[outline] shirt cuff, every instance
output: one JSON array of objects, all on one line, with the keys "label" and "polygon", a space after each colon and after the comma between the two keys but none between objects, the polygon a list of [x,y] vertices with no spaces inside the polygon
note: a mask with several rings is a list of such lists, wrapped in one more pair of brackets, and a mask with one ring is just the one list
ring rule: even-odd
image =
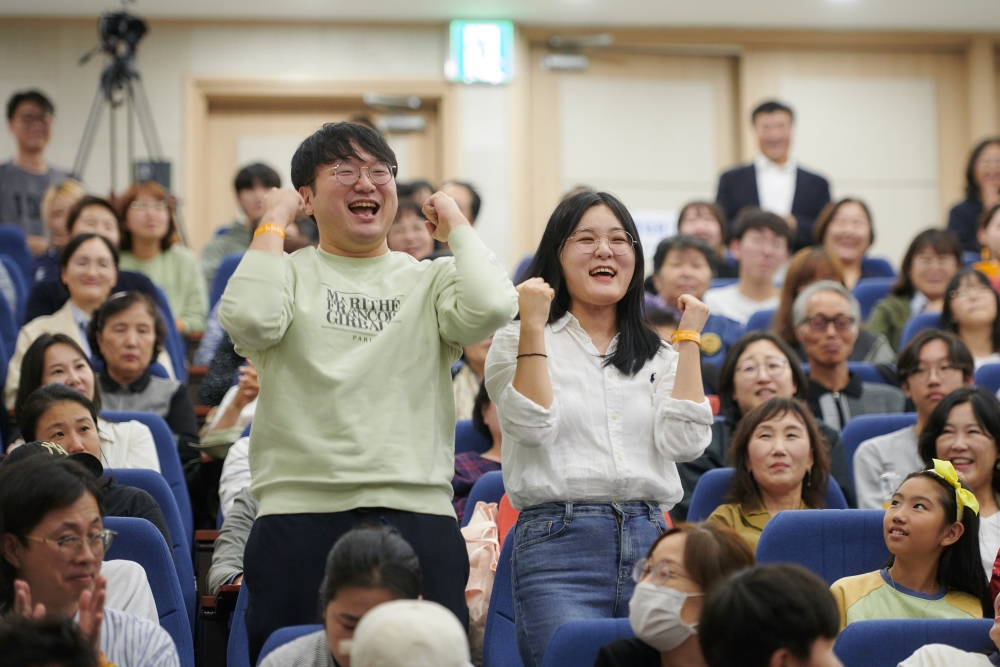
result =
[{"label": "shirt cuff", "polygon": [[697,424],[710,426],[713,424],[714,418],[710,404],[707,398],[703,399],[700,403],[689,400],[666,398],[663,403],[662,411],[665,416],[678,420],[692,422]]},{"label": "shirt cuff", "polygon": [[555,399],[550,408],[546,409],[521,394],[512,385],[506,390],[504,398],[505,419],[520,426],[529,427],[541,427],[554,425],[557,415]]}]

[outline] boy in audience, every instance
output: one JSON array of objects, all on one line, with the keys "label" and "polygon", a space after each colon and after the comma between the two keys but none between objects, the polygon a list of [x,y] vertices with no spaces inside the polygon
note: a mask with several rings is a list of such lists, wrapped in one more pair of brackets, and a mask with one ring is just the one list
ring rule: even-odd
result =
[{"label": "boy in audience", "polygon": [[216,272],[223,259],[229,254],[246,251],[252,240],[251,236],[264,212],[263,207],[265,195],[273,188],[281,188],[281,179],[275,170],[261,162],[244,166],[237,174],[234,183],[236,197],[241,213],[239,217],[213,236],[201,252],[201,268],[210,289]]},{"label": "boy in audience", "polygon": [[0,620],[0,655],[4,656],[5,664],[20,667],[99,667],[97,652],[93,644],[71,618],[48,616],[39,619],[18,614],[8,614]]},{"label": "boy in audience", "polygon": [[860,305],[853,295],[841,283],[825,280],[810,284],[800,292],[793,304],[792,315],[796,336],[810,365],[807,399],[813,414],[839,432],[854,416],[863,414],[903,412],[905,405],[905,396],[898,388],[876,383],[863,382],[859,376],[848,369],[848,361],[858,336],[861,314]]},{"label": "boy in audience", "polygon": [[713,314],[724,316],[744,326],[753,313],[761,310],[777,308],[781,293],[774,283],[775,273],[788,261],[793,235],[786,222],[777,215],[757,209],[747,209],[740,213],[735,222],[730,247],[731,254],[739,263],[739,281],[733,285],[711,289],[704,293],[704,300]]},{"label": "boy in audience", "polygon": [[54,107],[49,98],[36,89],[14,93],[8,100],[6,111],[9,131],[17,143],[16,153],[10,161],[0,164],[0,222],[14,223],[25,232],[30,250],[36,255],[42,254],[48,246],[47,232],[41,214],[41,203],[47,188],[62,182],[71,175],[67,172],[50,167],[46,162],[44,153],[50,138]]},{"label": "boy in audience", "polygon": [[[223,293],[220,320],[241,353],[253,361],[262,385],[250,439],[252,490],[261,505],[246,547],[244,580],[253,594],[246,615],[251,662],[255,662],[266,638],[279,627],[313,622],[325,557],[338,538],[356,525],[386,523],[394,525],[418,554],[423,574],[423,596],[448,606],[465,625],[468,613],[464,597],[469,561],[452,505],[454,410],[450,371],[463,346],[485,340],[516,313],[517,294],[506,273],[447,194],[433,194],[423,206],[435,240],[450,243],[455,258],[423,263],[387,250],[386,237],[397,210],[395,154],[378,132],[354,123],[327,124],[302,143],[292,159],[293,190],[271,190],[253,242]],[[281,251],[284,230],[300,209],[317,220],[321,246],[287,256]]]},{"label": "boy in audience", "polygon": [[[898,357],[897,372],[903,392],[915,405],[917,416],[916,425],[864,441],[854,454],[854,473],[858,507],[862,509],[880,509],[889,501],[896,486],[912,472],[926,468],[917,448],[919,436],[930,414],[942,399],[953,391],[974,381],[974,363],[970,351],[956,335],[936,329],[928,329],[917,334],[904,348]],[[887,481],[893,485],[892,489],[883,489],[881,477],[888,472]]]}]

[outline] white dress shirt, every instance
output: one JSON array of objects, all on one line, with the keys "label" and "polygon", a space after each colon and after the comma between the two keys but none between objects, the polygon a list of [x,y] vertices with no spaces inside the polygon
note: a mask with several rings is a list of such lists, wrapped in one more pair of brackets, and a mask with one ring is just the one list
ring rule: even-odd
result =
[{"label": "white dress shirt", "polygon": [[99,417],[98,422],[101,450],[101,462],[107,468],[144,468],[161,472],[159,459],[154,440],[150,430],[146,425],[134,420],[123,422],[111,422]]},{"label": "white dress shirt", "polygon": [[107,580],[105,607],[127,613],[159,624],[159,618],[154,599],[145,570],[136,562],[128,560],[110,560],[102,562],[101,573]]},{"label": "white dress shirt", "polygon": [[230,448],[224,460],[219,483],[220,507],[224,518],[232,507],[236,497],[243,489],[250,486],[251,478],[249,459],[249,437],[241,437]]},{"label": "white dress shirt", "polygon": [[794,198],[797,170],[797,162],[790,158],[783,165],[779,165],[759,153],[754,159],[754,163],[760,208],[781,216],[790,215]]},{"label": "white dress shirt", "polygon": [[[595,502],[656,501],[665,512],[684,496],[675,463],[698,459],[711,442],[712,415],[707,398],[702,404],[670,398],[679,361],[677,352],[666,344],[635,376],[628,377],[613,366],[604,366],[604,361],[577,319],[569,313],[544,329],[547,362],[553,390],[553,404],[546,410],[512,388],[521,322],[515,320],[496,333],[486,361],[485,380],[490,397],[496,405],[503,437],[502,460],[505,489],[513,506],[519,510],[542,503],[573,501]],[[618,341],[616,336],[608,350],[610,355]]]}]

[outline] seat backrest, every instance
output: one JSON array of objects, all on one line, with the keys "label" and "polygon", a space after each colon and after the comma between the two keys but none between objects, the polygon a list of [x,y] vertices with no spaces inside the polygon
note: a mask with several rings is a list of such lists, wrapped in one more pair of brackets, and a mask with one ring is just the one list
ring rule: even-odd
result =
[{"label": "seat backrest", "polygon": [[116,531],[118,535],[105,555],[105,560],[129,560],[138,563],[145,571],[156,605],[161,627],[170,634],[177,648],[182,667],[194,667],[194,650],[192,630],[185,608],[185,602],[177,576],[172,564],[171,554],[159,531],[146,519],[119,517],[106,517],[103,527]]},{"label": "seat backrest", "polygon": [[170,357],[176,379],[183,383],[187,382],[186,354],[187,350],[185,342],[176,327],[176,323],[168,300],[162,289],[157,287],[160,298],[160,315],[163,319],[166,329],[166,339],[163,345]]},{"label": "seat backrest", "polygon": [[160,474],[155,471],[146,469],[106,469],[106,475],[119,484],[142,489],[151,495],[159,507],[165,519],[172,543],[171,548],[174,555],[175,568],[184,598],[186,608],[193,628],[196,614],[196,596],[192,558],[192,551],[181,520],[172,492]]},{"label": "seat backrest", "polygon": [[261,651],[257,664],[260,665],[264,658],[270,653],[280,647],[298,638],[315,632],[324,630],[323,624],[311,624],[285,627],[274,631],[265,643]]},{"label": "seat backrest", "polygon": [[[725,467],[706,471],[699,479],[693,492],[687,518],[688,522],[699,522],[705,520],[721,504],[729,489],[734,475],[734,469],[730,467]],[[842,490],[834,478],[830,478],[824,498],[826,509],[847,509],[848,505]]]},{"label": "seat backrest", "polygon": [[975,384],[986,388],[995,394],[1000,388],[1000,363],[993,363],[989,364],[984,364],[975,370]]},{"label": "seat backrest", "polygon": [[921,313],[911,317],[904,327],[900,340],[900,349],[902,349],[911,338],[924,329],[935,328],[940,328],[941,324],[940,319],[940,313],[935,313]]},{"label": "seat backrest", "polygon": [[241,586],[236,605],[231,618],[231,624],[229,638],[227,646],[227,667],[251,667],[247,632],[245,618],[248,602],[249,591],[245,582]]},{"label": "seat backrest", "polygon": [[512,535],[513,527],[505,539],[497,564],[486,621],[483,644],[483,667],[523,667],[517,648],[514,620],[511,566],[514,542]]},{"label": "seat backrest", "polygon": [[13,258],[0,253],[0,261],[8,272],[14,285],[18,301],[16,310],[17,322],[23,325],[26,304],[28,296],[28,284],[19,267]]},{"label": "seat backrest", "polygon": [[754,312],[749,318],[745,327],[745,331],[766,331],[770,329],[776,312],[776,309],[765,309]]},{"label": "seat backrest", "polygon": [[5,297],[0,293],[0,340],[3,344],[4,350],[4,358],[1,360],[5,369],[15,348],[19,331],[19,327],[16,316],[10,307]]},{"label": "seat backrest", "polygon": [[916,424],[916,413],[896,413],[894,414],[872,414],[856,416],[845,426],[841,434],[844,445],[850,479],[854,480],[854,456],[859,446],[869,439],[894,432]]},{"label": "seat backrest", "polygon": [[243,252],[237,252],[226,255],[221,262],[217,270],[210,287],[209,302],[209,310],[213,309],[224,292],[229,280],[239,264],[244,254]]},{"label": "seat backrest", "polygon": [[893,278],[897,275],[892,265],[887,259],[879,257],[873,257],[867,256],[862,259],[862,272],[867,275],[872,277]]},{"label": "seat backrest", "polygon": [[715,288],[728,286],[737,283],[739,279],[737,278],[715,278],[711,281],[710,288]]},{"label": "seat backrest", "polygon": [[761,535],[756,552],[757,563],[794,563],[804,566],[831,584],[844,577],[875,571],[884,565],[889,555],[883,536],[882,522],[884,510],[799,510],[781,512],[770,519]]},{"label": "seat backrest", "polygon": [[473,451],[479,453],[484,453],[492,447],[492,443],[475,430],[471,419],[467,420],[459,420],[456,422],[455,439],[455,454]]},{"label": "seat backrest", "polygon": [[983,648],[992,644],[989,633],[993,625],[993,619],[880,619],[860,621],[849,624],[839,635],[834,646],[834,652],[846,667],[895,667],[924,645],[931,644],[945,644],[972,653],[977,653]]},{"label": "seat backrest", "polygon": [[18,226],[11,223],[2,223],[0,227],[0,254],[12,257],[27,285],[33,280],[32,268],[33,264],[33,257],[27,242],[26,233]]},{"label": "seat backrest", "polygon": [[184,535],[189,544],[193,544],[194,526],[190,500],[175,440],[165,420],[157,414],[137,411],[102,411],[100,416],[109,421],[116,422],[137,421],[147,426],[152,434],[160,465],[160,472],[173,494],[184,528]]},{"label": "seat backrest", "polygon": [[542,667],[575,667],[585,665],[594,665],[601,647],[617,640],[634,636],[628,617],[618,619],[594,619],[569,621],[559,627],[549,641],[542,663]]},{"label": "seat backrest", "polygon": [[505,493],[502,472],[498,471],[492,471],[484,474],[474,483],[467,499],[466,510],[461,524],[464,528],[471,519],[476,504],[480,501],[488,503],[498,503]]},{"label": "seat backrest", "polygon": [[979,262],[983,260],[982,254],[978,252],[967,251],[962,253],[963,264],[967,266]]},{"label": "seat backrest", "polygon": [[864,278],[859,280],[852,291],[861,306],[862,318],[865,322],[869,317],[872,309],[877,302],[887,296],[890,288],[896,279],[893,277],[885,277],[881,278]]}]

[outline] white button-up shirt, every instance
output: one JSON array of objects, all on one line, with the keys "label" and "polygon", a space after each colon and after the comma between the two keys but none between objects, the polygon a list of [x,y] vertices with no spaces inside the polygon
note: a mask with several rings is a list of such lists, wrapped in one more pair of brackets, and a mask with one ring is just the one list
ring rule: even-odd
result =
[{"label": "white button-up shirt", "polygon": [[794,198],[797,172],[797,162],[793,159],[789,158],[784,165],[779,165],[759,153],[754,159],[754,163],[760,208],[781,216],[790,215]]},{"label": "white button-up shirt", "polygon": [[[712,413],[707,398],[702,404],[671,398],[679,354],[667,344],[635,376],[628,377],[613,366],[608,366],[575,317],[568,313],[545,329],[546,355],[555,400],[546,410],[512,388],[521,323],[515,320],[496,333],[485,364],[485,381],[490,397],[496,405],[503,437],[502,464],[505,489],[516,510],[548,502],[582,501],[593,502],[656,501],[665,512],[684,496],[675,463],[698,459],[711,442]],[[608,350],[610,355],[618,340],[616,336]]]}]

